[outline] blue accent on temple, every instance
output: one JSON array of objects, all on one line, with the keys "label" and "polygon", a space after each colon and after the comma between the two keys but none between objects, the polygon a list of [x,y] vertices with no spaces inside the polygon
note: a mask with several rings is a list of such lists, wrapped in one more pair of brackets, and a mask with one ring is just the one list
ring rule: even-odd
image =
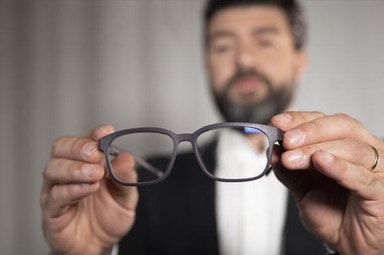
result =
[{"label": "blue accent on temple", "polygon": [[244,127],[244,132],[247,134],[262,133],[258,128],[250,127]]}]

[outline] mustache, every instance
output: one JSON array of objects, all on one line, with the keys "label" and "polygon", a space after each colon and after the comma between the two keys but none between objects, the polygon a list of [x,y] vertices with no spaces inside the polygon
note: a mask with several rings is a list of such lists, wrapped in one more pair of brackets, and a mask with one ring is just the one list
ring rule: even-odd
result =
[{"label": "mustache", "polygon": [[236,84],[237,81],[243,78],[248,77],[252,77],[256,79],[260,80],[264,83],[270,88],[271,86],[270,80],[264,75],[258,71],[253,69],[250,69],[246,70],[238,70],[228,81],[225,85],[223,91],[227,91]]}]

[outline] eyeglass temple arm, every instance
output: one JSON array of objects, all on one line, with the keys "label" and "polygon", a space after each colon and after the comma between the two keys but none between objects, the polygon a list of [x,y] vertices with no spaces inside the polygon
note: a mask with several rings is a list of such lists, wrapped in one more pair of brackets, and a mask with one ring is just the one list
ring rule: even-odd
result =
[{"label": "eyeglass temple arm", "polygon": [[[130,153],[134,158],[135,162],[136,162],[146,170],[152,174],[160,178],[164,175],[164,173],[151,165],[144,159],[139,156],[134,154],[130,152],[127,153]],[[110,149],[109,154],[113,156],[118,156],[123,150],[116,146],[110,145]]]}]

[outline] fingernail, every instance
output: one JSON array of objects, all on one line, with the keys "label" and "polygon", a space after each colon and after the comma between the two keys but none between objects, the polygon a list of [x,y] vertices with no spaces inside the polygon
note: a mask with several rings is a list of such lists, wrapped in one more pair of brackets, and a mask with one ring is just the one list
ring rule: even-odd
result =
[{"label": "fingernail", "polygon": [[288,131],[284,134],[284,138],[288,140],[292,145],[297,145],[301,144],[304,140],[304,136],[303,132],[297,129],[296,129]]},{"label": "fingernail", "polygon": [[86,157],[90,157],[96,152],[97,148],[96,144],[94,143],[89,143],[85,145],[82,151],[83,155]]},{"label": "fingernail", "polygon": [[293,165],[298,165],[303,161],[304,155],[302,151],[303,150],[291,150],[293,151],[289,151],[285,152],[286,157],[290,162]]},{"label": "fingernail", "polygon": [[93,166],[89,165],[85,165],[81,170],[81,172],[84,176],[89,178],[92,177],[93,173],[94,173],[94,169]]},{"label": "fingernail", "polygon": [[290,123],[292,118],[290,114],[286,113],[280,113],[282,114],[275,115],[273,118],[279,122],[279,123],[286,124]]}]

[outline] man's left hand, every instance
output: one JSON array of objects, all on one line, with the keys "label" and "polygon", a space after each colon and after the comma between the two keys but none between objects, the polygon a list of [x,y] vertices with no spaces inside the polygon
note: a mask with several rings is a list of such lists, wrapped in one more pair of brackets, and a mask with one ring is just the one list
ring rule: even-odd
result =
[{"label": "man's left hand", "polygon": [[341,254],[384,254],[384,162],[379,160],[384,154],[384,142],[379,138],[374,136],[360,123],[354,119],[344,114],[328,115],[318,112],[288,112],[275,116],[272,120],[272,124],[284,131],[283,148],[273,160],[275,174],[290,190],[300,211],[303,223],[317,236],[332,248],[337,250]]}]

